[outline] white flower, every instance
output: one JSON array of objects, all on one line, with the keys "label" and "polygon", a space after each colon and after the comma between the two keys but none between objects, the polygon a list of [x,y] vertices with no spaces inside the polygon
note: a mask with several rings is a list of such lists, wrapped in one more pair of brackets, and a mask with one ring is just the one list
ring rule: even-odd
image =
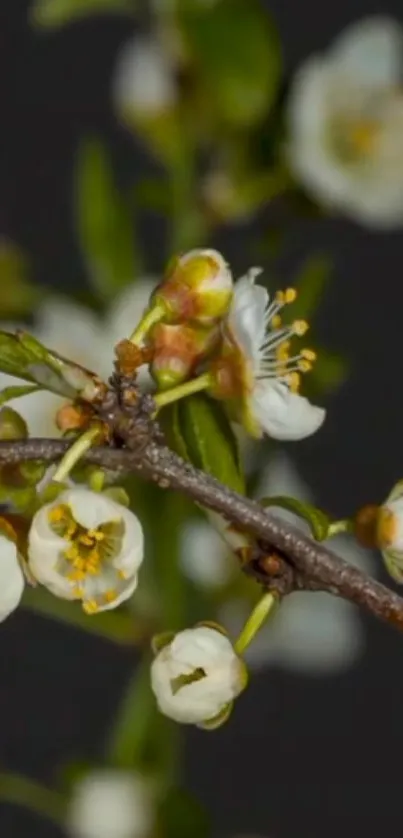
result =
[{"label": "white flower", "polygon": [[21,599],[25,584],[24,577],[18,558],[17,548],[14,541],[1,534],[0,535],[0,622],[6,619],[17,607]]},{"label": "white flower", "polygon": [[[148,304],[150,296],[156,284],[156,279],[146,277],[133,283],[120,294],[109,310],[105,319],[100,319],[89,309],[62,297],[51,297],[37,310],[35,327],[32,332],[42,343],[67,358],[72,360],[93,371],[105,379],[111,374],[113,366],[113,347],[122,339],[130,335]],[[51,393],[41,392],[9,402],[27,422],[31,436],[53,437],[59,434],[54,422],[54,415],[66,400]],[[15,383],[20,385],[22,380],[0,373],[0,390]],[[145,387],[152,382],[144,366],[139,375],[139,382]],[[6,331],[15,331],[15,327],[8,324],[1,324]]]},{"label": "white flower", "polygon": [[89,614],[114,608],[130,597],[137,586],[138,571],[143,559],[144,548],[142,527],[134,513],[120,505],[104,494],[96,493],[80,486],[62,492],[54,502],[44,505],[34,516],[29,533],[28,554],[29,569],[34,577],[59,598],[81,600],[84,611]]},{"label": "white flower", "polygon": [[180,559],[183,572],[195,583],[205,588],[215,588],[224,586],[231,578],[237,569],[237,563],[235,557],[225,548],[221,537],[209,521],[198,520],[188,522],[182,527],[180,535]]},{"label": "white flower", "polygon": [[324,423],[325,411],[321,408],[314,406],[297,392],[300,384],[300,372],[310,371],[316,353],[306,348],[293,357],[288,356],[290,339],[293,335],[302,335],[308,327],[305,321],[295,321],[290,327],[281,327],[279,312],[285,304],[295,301],[296,293],[293,289],[278,293],[270,304],[267,289],[253,283],[259,270],[253,269],[236,283],[231,307],[224,329],[222,357],[219,361],[217,387],[223,386],[221,397],[233,400],[236,418],[252,436],[259,437],[265,433],[278,440],[299,440],[312,434]]},{"label": "white flower", "polygon": [[[342,671],[354,665],[362,651],[365,640],[362,623],[357,608],[350,603],[326,593],[301,592],[293,594],[285,599],[273,618],[268,621],[245,652],[245,659],[252,668],[258,668],[273,664],[310,674]],[[312,502],[312,497],[307,487],[300,478],[290,458],[278,451],[271,459],[256,492],[257,497],[280,495],[287,495]],[[350,563],[371,574],[374,570],[374,557],[371,552],[360,547],[349,536],[339,536],[331,540],[331,549]],[[235,635],[241,628],[247,616],[247,606],[242,602],[237,601],[228,604],[219,612],[219,618]],[[274,513],[305,529],[305,525],[291,513],[278,508],[273,509]]]},{"label": "white flower", "polygon": [[160,711],[178,722],[200,724],[211,721],[222,714],[246,685],[246,671],[243,662],[236,654],[229,639],[218,630],[207,626],[198,626],[178,633],[171,642],[159,651],[151,666],[151,683]]},{"label": "white flower", "polygon": [[378,510],[377,523],[377,541],[382,551],[382,554],[387,570],[397,583],[403,584],[403,481],[399,481],[393,489],[387,499]]},{"label": "white flower", "polygon": [[152,797],[149,785],[142,777],[134,772],[106,769],[91,772],[75,785],[69,807],[66,824],[68,833],[72,838],[146,838],[151,833],[154,818],[153,814]]},{"label": "white flower", "polygon": [[123,44],[119,51],[113,81],[112,95],[115,105],[116,111],[121,114],[125,121],[131,117],[159,115],[175,106],[177,99],[177,87],[174,74],[174,70],[167,55],[162,51],[162,47],[155,39],[137,36]]},{"label": "white flower", "polygon": [[363,224],[380,228],[400,227],[403,222],[403,91],[401,86],[403,65],[403,46],[402,29],[395,20],[384,17],[370,17],[353,24],[335,40],[330,49],[324,54],[311,57],[302,66],[295,78],[289,101],[289,138],[288,151],[290,164],[295,173],[318,200],[327,206],[340,209]]}]

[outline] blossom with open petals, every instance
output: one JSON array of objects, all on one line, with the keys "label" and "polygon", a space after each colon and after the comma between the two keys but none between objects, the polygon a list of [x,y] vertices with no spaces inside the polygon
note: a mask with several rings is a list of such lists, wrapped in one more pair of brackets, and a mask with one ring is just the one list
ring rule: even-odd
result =
[{"label": "blossom with open petals", "polygon": [[311,349],[303,349],[295,356],[290,356],[290,338],[304,334],[309,325],[305,321],[296,320],[289,326],[282,327],[279,312],[286,304],[293,302],[297,293],[293,288],[277,294],[270,302],[268,291],[263,287],[254,283],[259,270],[253,269],[236,283],[231,308],[224,324],[222,349],[212,368],[212,372],[215,382],[211,390],[213,396],[226,400],[231,416],[243,425],[250,435],[259,438],[265,433],[278,440],[298,440],[313,434],[324,423],[325,411],[321,408],[314,406],[298,392],[300,385],[300,373],[309,371],[316,356]]},{"label": "blossom with open petals", "polygon": [[133,513],[104,494],[97,493],[83,487],[76,487],[61,493],[55,501],[44,505],[34,516],[29,533],[28,556],[29,568],[34,578],[45,586],[53,593],[61,598],[81,600],[84,611],[89,614],[114,608],[130,597],[137,586],[139,568],[143,559],[144,548],[142,527],[138,519]]},{"label": "blossom with open petals", "polygon": [[354,23],[339,35],[326,53],[308,58],[297,74],[291,90],[288,108],[289,135],[288,154],[290,165],[295,174],[318,201],[328,207],[339,209],[365,225],[380,228],[391,228],[403,225],[403,92],[401,84],[403,72],[403,30],[396,20],[375,16]]},{"label": "blossom with open petals", "polygon": [[23,572],[20,565],[16,543],[13,539],[2,533],[0,535],[0,622],[6,619],[17,607],[21,599],[25,584]]},{"label": "blossom with open petals", "polygon": [[179,722],[197,724],[201,726],[212,726],[225,715],[232,702],[246,686],[247,678],[246,669],[242,659],[238,657],[228,637],[214,627],[200,625],[180,632],[159,651],[151,666],[151,683],[159,708],[162,713]]},{"label": "blossom with open petals", "polygon": [[99,769],[89,773],[76,783],[69,805],[66,822],[67,831],[71,838],[146,838],[151,834],[154,818],[151,789],[146,780],[135,772],[113,769]]}]

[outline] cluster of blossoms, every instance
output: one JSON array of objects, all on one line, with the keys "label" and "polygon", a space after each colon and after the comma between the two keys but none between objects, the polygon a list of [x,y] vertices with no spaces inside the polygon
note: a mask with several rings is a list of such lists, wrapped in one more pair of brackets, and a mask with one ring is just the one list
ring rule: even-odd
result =
[{"label": "cluster of blossoms", "polygon": [[[230,418],[256,439],[265,434],[280,440],[298,440],[313,434],[323,423],[326,411],[309,403],[300,393],[301,374],[310,371],[316,355],[310,348],[291,352],[291,341],[304,335],[309,325],[300,319],[285,325],[282,310],[296,299],[296,291],[290,287],[270,298],[266,289],[255,282],[260,270],[252,269],[234,284],[231,272],[221,254],[213,250],[193,250],[172,262],[130,339],[141,362],[146,358],[157,387],[154,398],[157,410],[174,401],[201,390],[222,402]],[[138,585],[138,572],[145,554],[142,522],[121,501],[124,496],[115,489],[95,490],[82,485],[64,485],[59,465],[57,482],[38,490],[29,519],[14,513],[0,518],[0,619],[4,619],[18,606],[26,583],[44,585],[55,597],[78,601],[87,615],[115,608],[130,598]],[[227,719],[234,701],[247,684],[247,672],[242,655],[267,614],[258,606],[250,617],[234,646],[220,625],[201,624],[176,634],[157,635],[154,644],[155,657],[151,670],[152,686],[161,712],[178,721],[212,729]],[[386,565],[398,582],[403,579],[402,491],[399,485],[384,505],[376,509],[375,520],[376,544],[382,548]],[[234,553],[249,546],[251,540],[246,533],[232,531],[218,513],[211,514],[211,521]]]}]

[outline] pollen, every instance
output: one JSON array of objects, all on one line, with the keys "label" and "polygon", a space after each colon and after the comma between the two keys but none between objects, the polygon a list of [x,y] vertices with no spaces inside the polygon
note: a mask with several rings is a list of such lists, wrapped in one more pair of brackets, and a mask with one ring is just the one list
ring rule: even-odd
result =
[{"label": "pollen", "polygon": [[300,337],[304,335],[307,331],[309,327],[309,324],[304,320],[295,320],[292,326],[294,334]]},{"label": "pollen", "polygon": [[299,391],[301,382],[301,377],[298,372],[294,371],[287,375],[287,383],[291,392],[297,393]]},{"label": "pollen", "polygon": [[307,348],[305,348],[301,350],[301,357],[311,362],[313,362],[317,359],[317,355],[315,351]]},{"label": "pollen", "polygon": [[109,589],[104,592],[103,596],[104,600],[106,603],[110,603],[116,600],[118,595],[116,590],[114,589]]},{"label": "pollen", "polygon": [[87,599],[82,603],[83,611],[89,615],[91,615],[97,613],[99,609],[99,606],[95,599]]},{"label": "pollen", "polygon": [[360,154],[365,155],[373,151],[379,131],[379,126],[376,121],[366,120],[358,121],[351,127],[349,135],[349,140],[353,149]]},{"label": "pollen", "polygon": [[284,303],[286,304],[290,304],[294,302],[296,300],[297,296],[297,292],[295,288],[287,288],[285,292],[284,293]]},{"label": "pollen", "polygon": [[280,315],[278,314],[276,315],[274,315],[271,320],[271,324],[274,329],[278,329],[282,324],[282,319]]}]

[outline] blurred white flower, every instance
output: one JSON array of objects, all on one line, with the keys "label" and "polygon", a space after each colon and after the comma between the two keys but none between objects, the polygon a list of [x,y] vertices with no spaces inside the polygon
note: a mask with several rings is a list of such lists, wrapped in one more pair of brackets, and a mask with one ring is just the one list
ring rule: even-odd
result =
[{"label": "blurred white flower", "polygon": [[87,615],[114,608],[130,597],[137,586],[138,570],[143,560],[144,542],[142,526],[133,512],[117,503],[104,494],[93,492],[81,486],[63,491],[55,501],[40,508],[33,518],[28,539],[28,565],[33,577],[57,596],[65,599],[82,601],[82,606]]},{"label": "blurred white flower", "polygon": [[235,652],[229,638],[213,627],[200,625],[193,628],[182,631],[175,635],[173,639],[158,652],[151,666],[151,683],[160,711],[169,717],[181,723],[190,723],[202,725],[219,717],[246,686],[247,676],[245,665]]},{"label": "blurred white flower", "polygon": [[[129,336],[140,319],[148,303],[150,295],[157,283],[156,279],[146,277],[136,281],[122,292],[111,306],[105,319],[98,317],[89,309],[62,297],[54,297],[47,299],[37,312],[35,327],[31,331],[43,344],[74,361],[106,378],[111,374],[113,367],[113,347],[122,339]],[[9,402],[27,422],[31,436],[57,436],[59,432],[54,424],[54,417],[56,412],[66,400],[50,393],[41,392]],[[0,389],[15,384],[22,384],[19,379],[0,373]],[[139,376],[139,380],[145,387],[151,380],[144,367]],[[8,324],[1,324],[6,331],[14,331],[16,327]]]},{"label": "blurred white flower", "polygon": [[74,788],[68,811],[66,827],[70,838],[147,838],[151,833],[154,819],[152,795],[149,785],[144,778],[134,772],[105,769],[91,772],[78,782]]},{"label": "blurred white flower", "polygon": [[14,541],[1,534],[0,535],[0,622],[6,619],[18,606],[21,599],[25,584],[24,576],[18,559],[17,548]]},{"label": "blurred white flower", "polygon": [[165,112],[175,106],[177,99],[177,88],[174,73],[174,69],[158,41],[150,37],[136,36],[123,44],[119,50],[112,85],[112,96],[116,112],[122,117],[125,122],[141,117],[155,116]]},{"label": "blurred white flower", "polygon": [[[245,653],[245,660],[253,669],[273,664],[310,674],[342,671],[353,665],[362,651],[365,641],[363,628],[357,608],[343,600],[325,593],[298,592],[285,599],[277,613],[261,630]],[[311,494],[299,476],[290,458],[281,451],[272,456],[269,466],[263,474],[255,496],[286,495],[312,502]],[[347,536],[340,535],[332,540],[332,549],[347,561],[369,573],[374,571],[373,553],[360,547]],[[232,601],[223,606],[219,614],[219,619],[234,636],[239,632],[249,612],[244,601]],[[289,520],[295,525],[305,527],[297,517],[287,511],[273,508],[275,514]]]},{"label": "blurred white flower", "polygon": [[326,53],[311,57],[301,67],[294,80],[288,105],[289,140],[288,145],[289,162],[295,174],[318,201],[329,207],[339,209],[364,224],[376,228],[391,228],[403,225],[403,90],[401,85],[403,65],[403,31],[397,20],[375,16],[358,21],[339,35]]},{"label": "blurred white flower", "polygon": [[227,584],[238,567],[235,557],[226,549],[222,539],[216,530],[208,520],[188,521],[183,527],[180,534],[180,560],[183,571],[192,582],[205,588],[217,588]]}]

